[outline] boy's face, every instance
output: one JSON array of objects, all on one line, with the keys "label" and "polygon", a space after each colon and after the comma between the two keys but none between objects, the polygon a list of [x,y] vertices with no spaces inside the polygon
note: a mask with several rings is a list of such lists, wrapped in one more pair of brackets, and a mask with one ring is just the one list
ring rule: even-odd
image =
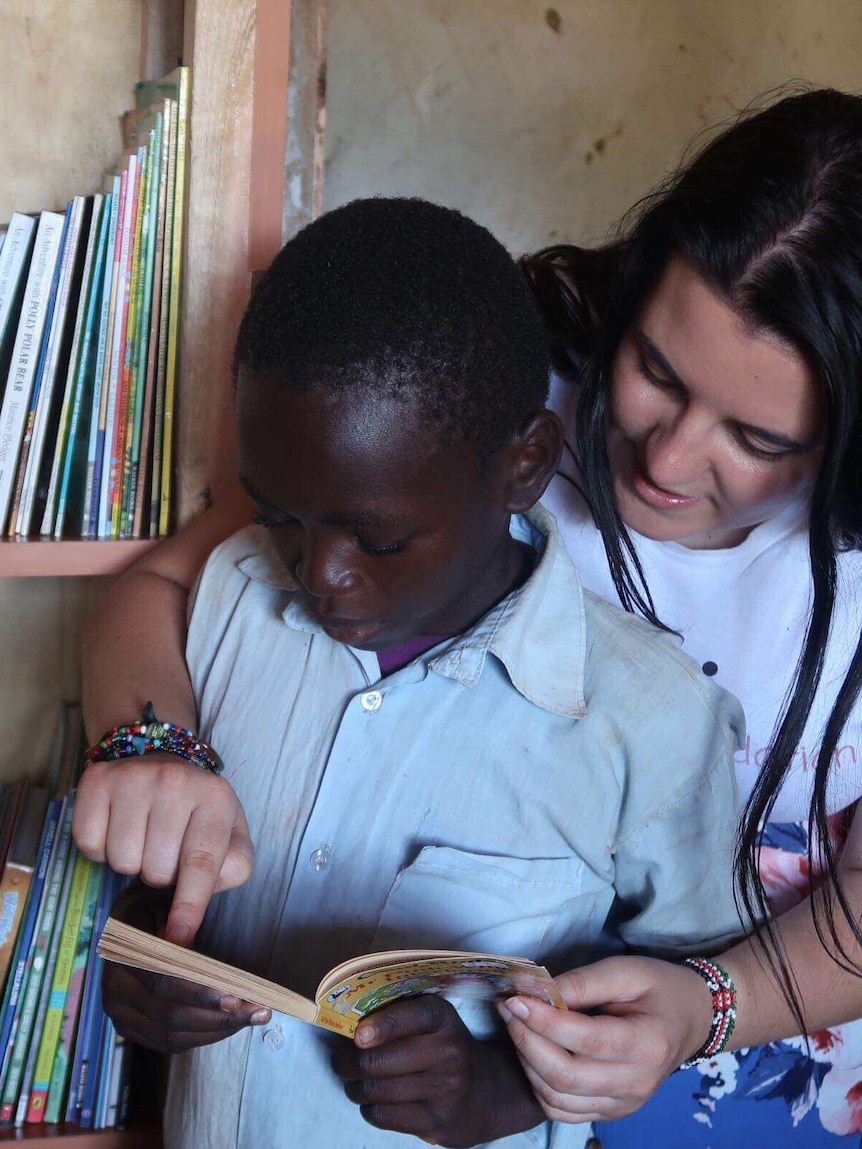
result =
[{"label": "boy's face", "polygon": [[296,580],[304,605],[332,639],[366,650],[393,649],[420,635],[455,635],[473,622],[506,592],[518,549],[509,536],[507,452],[482,463],[474,444],[439,445],[434,431],[424,429],[408,403],[314,389],[305,391],[282,385],[265,375],[241,376],[237,399],[242,478],[286,568]]}]

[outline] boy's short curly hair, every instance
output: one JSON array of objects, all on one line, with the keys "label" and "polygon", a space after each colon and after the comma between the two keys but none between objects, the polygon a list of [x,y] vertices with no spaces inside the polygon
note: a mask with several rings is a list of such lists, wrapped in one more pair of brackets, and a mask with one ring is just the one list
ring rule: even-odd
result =
[{"label": "boy's short curly hair", "polygon": [[358,392],[370,398],[399,397],[416,406],[444,441],[469,440],[485,451],[494,451],[547,401],[549,366],[547,339],[535,302],[515,262],[489,231],[456,211],[413,198],[377,198],[354,201],[319,218],[286,244],[255,290],[240,327],[233,370],[273,373],[286,385]]}]

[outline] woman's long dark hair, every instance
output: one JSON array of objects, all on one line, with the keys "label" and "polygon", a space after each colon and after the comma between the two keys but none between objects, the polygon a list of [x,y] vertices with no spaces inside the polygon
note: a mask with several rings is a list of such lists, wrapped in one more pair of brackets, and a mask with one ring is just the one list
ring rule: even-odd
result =
[{"label": "woman's long dark hair", "polygon": [[[827,415],[827,434],[823,462],[811,496],[809,530],[813,601],[803,648],[764,763],[742,816],[736,850],[738,898],[747,915],[766,920],[762,949],[800,1025],[805,1028],[796,984],[768,915],[766,897],[757,866],[759,828],[769,817],[804,732],[821,678],[836,593],[838,551],[862,548],[862,98],[830,90],[816,90],[785,97],[759,113],[745,115],[710,143],[665,186],[635,207],[623,222],[619,240],[599,251],[557,246],[521,261],[544,310],[553,341],[555,366],[564,374],[576,375],[581,389],[575,453],[593,515],[603,537],[613,579],[623,605],[652,617],[652,603],[630,539],[616,509],[606,438],[611,371],[620,343],[673,256],[683,257],[756,331],[775,333],[804,357],[822,386]],[[815,773],[809,819],[809,872],[825,871],[828,881],[811,905],[819,938],[841,965],[858,973],[862,968],[841,942],[835,919],[836,902],[861,946],[862,932],[841,884],[835,848],[827,828],[827,784],[841,733],[862,688],[862,637],[826,723]]]}]

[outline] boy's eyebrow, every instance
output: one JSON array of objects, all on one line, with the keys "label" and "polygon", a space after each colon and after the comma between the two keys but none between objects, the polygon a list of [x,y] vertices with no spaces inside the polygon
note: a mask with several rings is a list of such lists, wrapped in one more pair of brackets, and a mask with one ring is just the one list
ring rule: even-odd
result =
[{"label": "boy's eyebrow", "polygon": [[[335,514],[323,517],[321,521],[327,525],[360,529],[364,527],[397,527],[406,525],[408,521],[405,517],[371,511],[364,511],[359,513],[341,514]],[[239,475],[239,481],[241,485],[253,501],[273,511],[283,514],[288,514],[285,510],[264,497],[255,489],[245,476]]]},{"label": "boy's eyebrow", "polygon": [[[791,451],[804,452],[809,451],[820,445],[818,440],[806,443],[780,433],[753,425],[740,423],[741,427],[767,442],[778,447]],[[654,342],[643,331],[638,330],[636,334],[639,342],[647,353],[675,384],[685,389],[686,385]]]}]

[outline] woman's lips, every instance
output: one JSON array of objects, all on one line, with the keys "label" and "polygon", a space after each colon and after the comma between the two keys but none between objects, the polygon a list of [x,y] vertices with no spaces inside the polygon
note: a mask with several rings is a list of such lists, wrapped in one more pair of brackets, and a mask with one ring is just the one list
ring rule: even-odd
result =
[{"label": "woman's lips", "polygon": [[677,509],[690,506],[700,501],[700,496],[688,496],[669,491],[654,484],[646,475],[636,458],[633,460],[632,483],[636,492],[643,501],[659,509]]}]

